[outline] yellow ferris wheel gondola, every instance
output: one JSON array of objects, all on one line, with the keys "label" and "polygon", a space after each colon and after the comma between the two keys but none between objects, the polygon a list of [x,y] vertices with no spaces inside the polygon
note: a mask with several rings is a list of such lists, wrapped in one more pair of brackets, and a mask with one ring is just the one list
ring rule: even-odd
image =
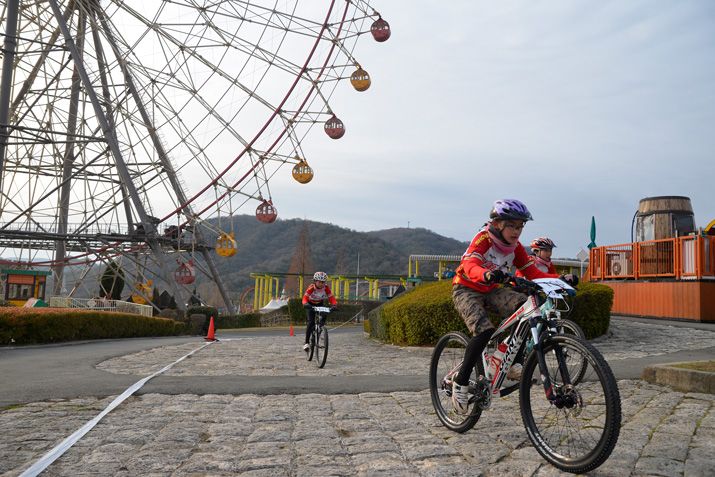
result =
[{"label": "yellow ferris wheel gondola", "polygon": [[237,251],[237,245],[233,231],[229,233],[222,232],[218,237],[216,245],[215,250],[218,255],[222,257],[230,257],[235,255]]},{"label": "yellow ferris wheel gondola", "polygon": [[149,279],[144,282],[139,282],[135,283],[134,287],[134,291],[131,296],[131,302],[138,304],[147,304],[149,300],[147,298],[152,296],[152,292],[153,280]]},{"label": "yellow ferris wheel gondola", "polygon": [[350,78],[351,83],[355,90],[361,92],[367,90],[371,84],[371,80],[369,74],[357,64],[358,68],[352,74]]},{"label": "yellow ferris wheel gondola", "polygon": [[314,175],[313,170],[307,163],[304,159],[300,159],[297,155],[296,158],[300,161],[293,167],[292,174],[293,178],[298,182],[302,184],[306,184],[312,180]]}]

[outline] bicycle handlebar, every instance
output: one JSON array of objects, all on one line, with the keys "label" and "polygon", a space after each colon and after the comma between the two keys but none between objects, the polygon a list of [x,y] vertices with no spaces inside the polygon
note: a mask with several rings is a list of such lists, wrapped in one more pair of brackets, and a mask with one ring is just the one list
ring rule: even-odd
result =
[{"label": "bicycle handlebar", "polygon": [[[510,280],[503,284],[515,290],[526,294],[530,296],[535,295],[544,295],[553,296],[552,293],[555,288],[551,288],[547,292],[541,284],[522,277],[519,277],[509,274]],[[561,289],[557,292],[569,295],[575,294],[575,290],[566,282],[562,278],[554,279],[555,280],[559,280],[568,285],[568,288],[561,287]]]}]

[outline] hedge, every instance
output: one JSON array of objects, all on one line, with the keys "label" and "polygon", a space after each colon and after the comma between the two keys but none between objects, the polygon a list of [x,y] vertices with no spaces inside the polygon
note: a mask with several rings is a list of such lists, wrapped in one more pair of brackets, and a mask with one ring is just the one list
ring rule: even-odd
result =
[{"label": "hedge", "polygon": [[183,323],[164,318],[146,317],[134,314],[102,311],[53,308],[30,308],[9,307],[0,309],[0,345],[14,344],[19,345],[51,343],[77,340],[179,335],[188,333],[188,327]]},{"label": "hedge", "polygon": [[232,316],[221,316],[215,320],[215,329],[234,329],[238,328],[261,327],[261,320],[260,322],[261,314],[259,313],[248,313]]},{"label": "hedge", "polygon": [[[412,290],[397,297],[369,313],[364,328],[371,336],[384,341],[402,345],[433,345],[443,333],[451,331],[461,331],[469,334],[465,324],[453,306],[452,297],[452,286],[450,282],[445,281],[420,285]],[[580,286],[576,296],[571,300],[573,310],[568,318],[578,323],[583,328],[587,338],[592,339],[607,332],[610,320],[610,311],[613,300],[613,291],[609,287],[598,284],[587,283]],[[496,325],[501,321],[501,317],[489,312],[489,319]]]},{"label": "hedge", "polygon": [[610,323],[610,312],[613,304],[614,294],[613,289],[605,285],[587,282],[583,283],[578,286],[577,293],[572,302],[572,312],[566,317],[574,321],[580,325],[584,332],[587,339],[592,339],[605,334],[608,330]]},{"label": "hedge", "polygon": [[210,324],[210,317],[214,316],[214,323],[215,329],[217,326],[217,322],[219,319],[219,313],[217,308],[209,306],[192,306],[187,309],[186,316],[187,320],[191,323],[191,315],[203,315],[205,318],[203,323],[198,330],[199,334],[206,335],[208,331]]}]

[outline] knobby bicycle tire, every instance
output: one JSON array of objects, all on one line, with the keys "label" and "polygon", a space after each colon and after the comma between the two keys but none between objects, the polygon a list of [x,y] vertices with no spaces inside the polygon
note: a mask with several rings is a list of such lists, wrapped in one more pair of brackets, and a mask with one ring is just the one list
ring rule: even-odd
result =
[{"label": "knobby bicycle tire", "polygon": [[327,359],[329,343],[329,338],[328,331],[325,327],[320,327],[317,332],[316,345],[316,362],[319,368],[323,368],[325,365]]},{"label": "knobby bicycle tire", "polygon": [[309,342],[309,350],[307,354],[307,360],[310,361],[312,360],[314,354],[315,348],[316,337],[315,336],[315,329],[313,329],[310,335]]},{"label": "knobby bicycle tire", "polygon": [[[447,367],[453,369],[463,360],[464,354],[469,338],[461,332],[450,332],[441,337],[434,348],[430,364],[430,392],[432,403],[438,418],[449,429],[456,432],[463,433],[471,429],[477,422],[481,415],[481,409],[474,403],[468,414],[461,415],[454,412],[451,402],[451,382],[449,380],[448,389],[444,388],[445,377],[444,372],[444,361],[440,370],[440,360],[445,354],[445,360],[448,360]],[[481,360],[478,360],[475,377],[484,374]],[[452,360],[446,357],[447,349],[455,356]],[[447,347],[451,343],[463,346],[456,348]]]},{"label": "knobby bicycle tire", "polygon": [[[572,354],[581,353],[586,359],[595,376],[572,387],[580,399],[579,405],[559,407],[547,400],[541,381],[532,385],[532,377],[536,371],[539,375],[537,352],[532,352],[527,360],[520,385],[520,404],[522,419],[529,437],[536,450],[549,462],[560,470],[573,473],[584,473],[599,467],[609,457],[615,446],[619,436],[621,421],[621,406],[619,392],[615,378],[610,368],[600,353],[589,343],[569,335],[558,335],[546,338],[542,344],[545,358],[556,360],[557,354],[552,352],[565,348],[570,348]],[[550,379],[554,382],[554,392],[559,393],[559,383],[563,383],[563,376],[559,377],[558,362],[553,370],[549,370]],[[587,443],[582,455],[569,456],[564,453],[575,452],[578,447],[575,440],[577,437]],[[534,414],[534,406],[546,408],[543,418],[538,424]],[[558,420],[562,414],[569,427],[559,427]],[[587,424],[580,427],[574,423],[582,415]],[[564,435],[564,431],[575,431],[576,436],[572,439]],[[549,440],[549,425],[554,425],[553,434],[555,439]],[[600,389],[604,395],[596,398],[589,397]],[[597,424],[602,419],[604,428],[599,432]],[[595,432],[601,434],[596,438],[589,435]],[[562,392],[568,392],[566,386],[561,386]],[[545,426],[542,431],[541,424]]]}]

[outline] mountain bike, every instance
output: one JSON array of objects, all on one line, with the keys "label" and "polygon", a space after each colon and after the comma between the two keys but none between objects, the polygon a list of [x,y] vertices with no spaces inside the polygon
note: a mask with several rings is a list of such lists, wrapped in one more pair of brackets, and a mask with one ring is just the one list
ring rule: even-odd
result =
[{"label": "mountain bike", "polygon": [[[435,346],[430,365],[430,395],[438,418],[449,429],[462,433],[472,428],[480,418],[482,411],[489,409],[493,398],[507,396],[518,389],[521,415],[528,437],[541,456],[561,471],[583,473],[597,468],[609,457],[617,442],[621,423],[621,405],[618,387],[612,371],[600,353],[586,341],[574,335],[560,333],[556,302],[575,290],[560,279],[539,279],[532,281],[512,276],[511,287],[528,295],[524,304],[500,324],[475,367],[469,381],[469,408],[466,414],[459,414],[454,410],[451,399],[453,380],[459,371],[469,339],[461,332],[450,332],[441,337]],[[519,382],[510,385],[505,376],[520,355],[525,357],[522,374]],[[489,349],[494,349],[501,341],[507,348],[500,363],[496,359],[490,367]],[[531,350],[526,351],[530,339],[533,343]]]},{"label": "mountain bike", "polygon": [[308,362],[312,360],[315,354],[316,362],[319,368],[323,368],[326,362],[328,353],[329,341],[328,331],[325,327],[326,316],[331,312],[331,308],[322,306],[312,306],[315,313],[314,327],[309,340],[309,349],[307,355]]}]

